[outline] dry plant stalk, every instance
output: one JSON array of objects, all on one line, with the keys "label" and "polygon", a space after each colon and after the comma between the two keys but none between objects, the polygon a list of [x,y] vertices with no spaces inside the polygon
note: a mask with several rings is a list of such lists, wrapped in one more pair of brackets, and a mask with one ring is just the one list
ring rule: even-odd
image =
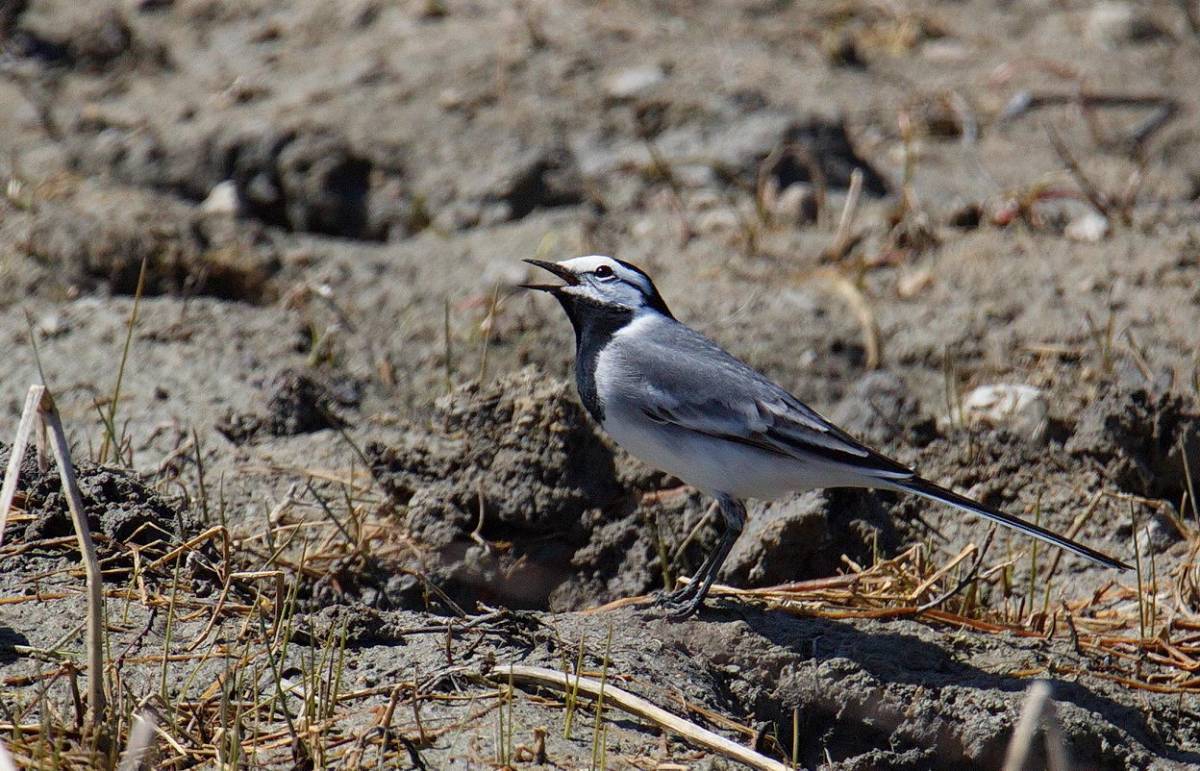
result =
[{"label": "dry plant stalk", "polygon": [[35,385],[29,389],[15,438],[10,448],[10,455],[2,488],[0,488],[0,545],[2,545],[8,516],[16,491],[20,468],[31,433],[38,415],[38,408],[45,390],[45,386]]},{"label": "dry plant stalk", "polygon": [[88,600],[87,637],[88,661],[88,700],[90,721],[93,726],[102,722],[106,706],[104,682],[104,604],[102,574],[74,471],[69,446],[57,408],[45,385],[32,385],[28,392],[25,407],[12,448],[3,487],[0,491],[0,539],[17,484],[21,460],[36,418],[50,430],[50,441],[76,534],[76,538],[85,570]]},{"label": "dry plant stalk", "polygon": [[[880,366],[881,358],[880,331],[869,301],[856,281],[835,268],[816,272],[815,277],[827,280],[852,310],[860,324],[866,357],[866,369],[875,369]],[[822,254],[822,259],[829,262],[838,263],[851,251],[858,237],[853,229],[861,196],[863,177],[861,169],[856,168],[852,171],[846,200],[832,241]]]},{"label": "dry plant stalk", "polygon": [[68,443],[59,414],[52,398],[44,386],[32,386],[43,390],[39,406],[39,416],[48,425],[51,434],[50,441],[73,522],[85,570],[88,595],[88,609],[87,630],[89,712],[93,725],[102,721],[106,705],[104,682],[104,605],[102,575],[75,474]]},{"label": "dry plant stalk", "polygon": [[670,730],[696,745],[719,753],[753,768],[769,771],[787,771],[786,765],[666,711],[643,698],[605,682],[583,677],[572,678],[570,674],[548,668],[515,664],[496,668],[488,677],[492,679],[535,684],[554,688],[568,693],[574,689],[596,698],[602,697],[608,702],[631,714]]},{"label": "dry plant stalk", "polygon": [[2,740],[0,740],[0,771],[17,771],[17,768],[10,753],[8,751],[6,746]]},{"label": "dry plant stalk", "polygon": [[833,240],[823,255],[828,261],[837,262],[845,256],[854,242],[853,227],[860,199],[863,182],[863,175],[861,169],[856,168],[852,171],[846,199]]},{"label": "dry plant stalk", "polygon": [[869,301],[859,287],[847,277],[835,271],[830,271],[826,276],[836,291],[852,309],[860,325],[865,353],[865,367],[870,370],[878,369],[881,362],[880,330]]},{"label": "dry plant stalk", "polygon": [[[1150,594],[1158,623],[1143,633],[1139,620],[1146,611],[1137,587],[1112,581],[1086,597],[1062,601],[1060,608],[1046,612],[1015,615],[1011,606],[995,597],[989,603],[977,588],[1000,583],[1015,557],[987,566],[979,565],[979,556],[987,551],[987,542],[979,550],[971,544],[941,564],[925,556],[919,544],[892,558],[864,568],[843,557],[848,571],[838,576],[745,590],[715,583],[709,595],[762,603],[769,609],[802,616],[830,619],[915,619],[931,625],[1031,639],[1068,641],[1082,660],[1075,664],[1059,662],[1051,673],[1056,676],[1071,672],[1117,683],[1131,689],[1160,693],[1200,695],[1200,617],[1194,609],[1200,602],[1200,542],[1195,542],[1189,555],[1170,573],[1173,587],[1163,586],[1162,576],[1143,578],[1142,588]],[[645,604],[649,597],[629,597],[580,613],[590,615],[628,606]],[[1045,675],[1046,669],[1037,668],[1011,674],[1028,677]],[[964,561],[973,552],[977,558],[969,568]],[[923,595],[936,598],[922,602]]]},{"label": "dry plant stalk", "polygon": [[136,771],[142,767],[144,757],[150,746],[155,734],[156,722],[153,713],[146,711],[135,714],[133,727],[129,735],[127,743],[122,755],[117,771]]},{"label": "dry plant stalk", "polygon": [[1063,738],[1057,722],[1050,686],[1045,680],[1038,680],[1031,685],[1007,750],[1003,771],[1020,771],[1025,768],[1033,747],[1039,725],[1043,725],[1046,744],[1048,768],[1052,771],[1067,771],[1070,767]]}]

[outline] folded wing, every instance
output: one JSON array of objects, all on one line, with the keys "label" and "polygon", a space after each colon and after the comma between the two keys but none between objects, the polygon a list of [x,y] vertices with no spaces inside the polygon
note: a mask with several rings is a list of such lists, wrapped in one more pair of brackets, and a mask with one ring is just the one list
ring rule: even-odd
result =
[{"label": "folded wing", "polygon": [[645,338],[623,350],[628,372],[635,373],[633,386],[641,389],[643,412],[654,421],[803,461],[819,460],[849,467],[882,479],[906,479],[914,475],[912,470],[864,446],[788,393],[698,333],[676,324],[668,339]]}]

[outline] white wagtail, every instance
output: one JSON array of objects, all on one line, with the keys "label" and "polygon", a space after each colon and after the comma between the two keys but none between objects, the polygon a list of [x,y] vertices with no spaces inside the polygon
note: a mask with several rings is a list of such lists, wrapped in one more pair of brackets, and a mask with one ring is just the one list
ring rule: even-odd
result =
[{"label": "white wagtail", "polygon": [[524,287],[548,292],[558,300],[574,327],[576,342],[576,383],[584,407],[616,442],[641,460],[678,478],[717,499],[726,527],[720,542],[686,586],[662,598],[674,616],[684,617],[698,610],[744,524],[746,498],[772,499],[794,491],[834,487],[875,488],[913,493],[995,521],[1105,565],[1124,570],[1130,566],[1058,534],[955,493],[918,476],[913,470],[863,445],[783,389],[725,351],[713,341],[676,320],[649,276],[632,264],[605,256],[585,256],[556,263],[526,259],[563,280],[561,285],[529,284]]}]

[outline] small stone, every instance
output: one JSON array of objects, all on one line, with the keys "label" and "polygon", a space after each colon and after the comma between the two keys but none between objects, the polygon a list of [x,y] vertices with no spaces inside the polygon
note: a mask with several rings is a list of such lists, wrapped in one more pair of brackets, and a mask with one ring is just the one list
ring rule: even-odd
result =
[{"label": "small stone", "polygon": [[683,165],[672,170],[677,183],[683,188],[700,190],[708,188],[721,187],[722,184],[718,176],[711,167],[702,165]]},{"label": "small stone", "polygon": [[441,90],[437,96],[437,102],[440,107],[445,110],[452,110],[461,108],[465,106],[467,101],[467,97],[462,90],[454,87],[448,87]]},{"label": "small stone", "polygon": [[1072,240],[1085,243],[1097,243],[1105,238],[1109,232],[1109,224],[1108,219],[1096,212],[1089,212],[1072,220],[1063,231],[1066,237]]},{"label": "small stone", "polygon": [[921,48],[921,54],[927,61],[940,64],[958,64],[967,61],[971,53],[970,49],[962,42],[951,38],[937,38],[925,42]]},{"label": "small stone", "polygon": [[610,76],[604,81],[603,88],[606,95],[613,99],[624,100],[633,98],[651,89],[665,81],[667,75],[659,65],[649,65],[624,69]]},{"label": "small stone", "polygon": [[70,330],[70,325],[66,319],[61,315],[56,313],[51,313],[40,318],[35,327],[42,338],[53,338],[64,334]]},{"label": "small stone", "polygon": [[1033,442],[1040,442],[1044,439],[1048,425],[1049,406],[1044,392],[1037,387],[1021,384],[992,384],[977,387],[964,397],[961,404],[962,420],[966,423],[1008,428]]},{"label": "small stone", "polygon": [[236,216],[241,212],[242,206],[236,183],[231,180],[226,180],[219,183],[212,188],[201,206],[202,211],[206,214]]},{"label": "small stone", "polygon": [[644,217],[635,220],[631,228],[631,235],[636,239],[646,239],[651,237],[658,229],[658,221],[652,217]]},{"label": "small stone", "polygon": [[1089,13],[1085,26],[1085,33],[1090,42],[1105,48],[1113,49],[1129,43],[1146,42],[1165,36],[1163,28],[1133,3],[1108,1],[1096,4]]}]

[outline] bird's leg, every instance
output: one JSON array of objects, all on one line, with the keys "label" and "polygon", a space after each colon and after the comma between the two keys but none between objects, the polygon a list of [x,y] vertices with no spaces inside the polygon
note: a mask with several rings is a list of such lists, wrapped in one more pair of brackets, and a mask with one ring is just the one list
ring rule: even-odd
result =
[{"label": "bird's leg", "polygon": [[720,543],[711,550],[698,570],[694,572],[689,582],[677,589],[662,596],[660,604],[677,605],[691,599],[700,588],[703,577],[710,571],[720,552],[721,545]]},{"label": "bird's leg", "polygon": [[700,584],[699,578],[704,575],[711,567],[720,549],[719,545],[707,555],[701,566],[687,583],[675,590],[660,596],[659,604],[674,605],[687,601],[698,591]]},{"label": "bird's leg", "polygon": [[[689,599],[697,590],[699,585],[695,579],[705,573],[710,567],[712,561],[716,555],[716,547],[708,553],[699,569],[693,572],[692,580],[675,590],[659,594],[655,601],[656,605],[672,604],[676,605]],[[719,506],[719,502],[714,499],[692,532],[685,540],[690,540],[696,529],[706,521]]]},{"label": "bird's leg", "polygon": [[[685,589],[690,590],[677,601],[674,597],[668,598],[671,609],[668,614],[673,619],[681,620],[690,616],[700,608],[710,588],[743,528],[746,514],[744,506],[739,502],[727,496],[718,496],[718,501],[725,524],[725,530],[719,544]],[[692,592],[693,587],[698,587]]]}]

